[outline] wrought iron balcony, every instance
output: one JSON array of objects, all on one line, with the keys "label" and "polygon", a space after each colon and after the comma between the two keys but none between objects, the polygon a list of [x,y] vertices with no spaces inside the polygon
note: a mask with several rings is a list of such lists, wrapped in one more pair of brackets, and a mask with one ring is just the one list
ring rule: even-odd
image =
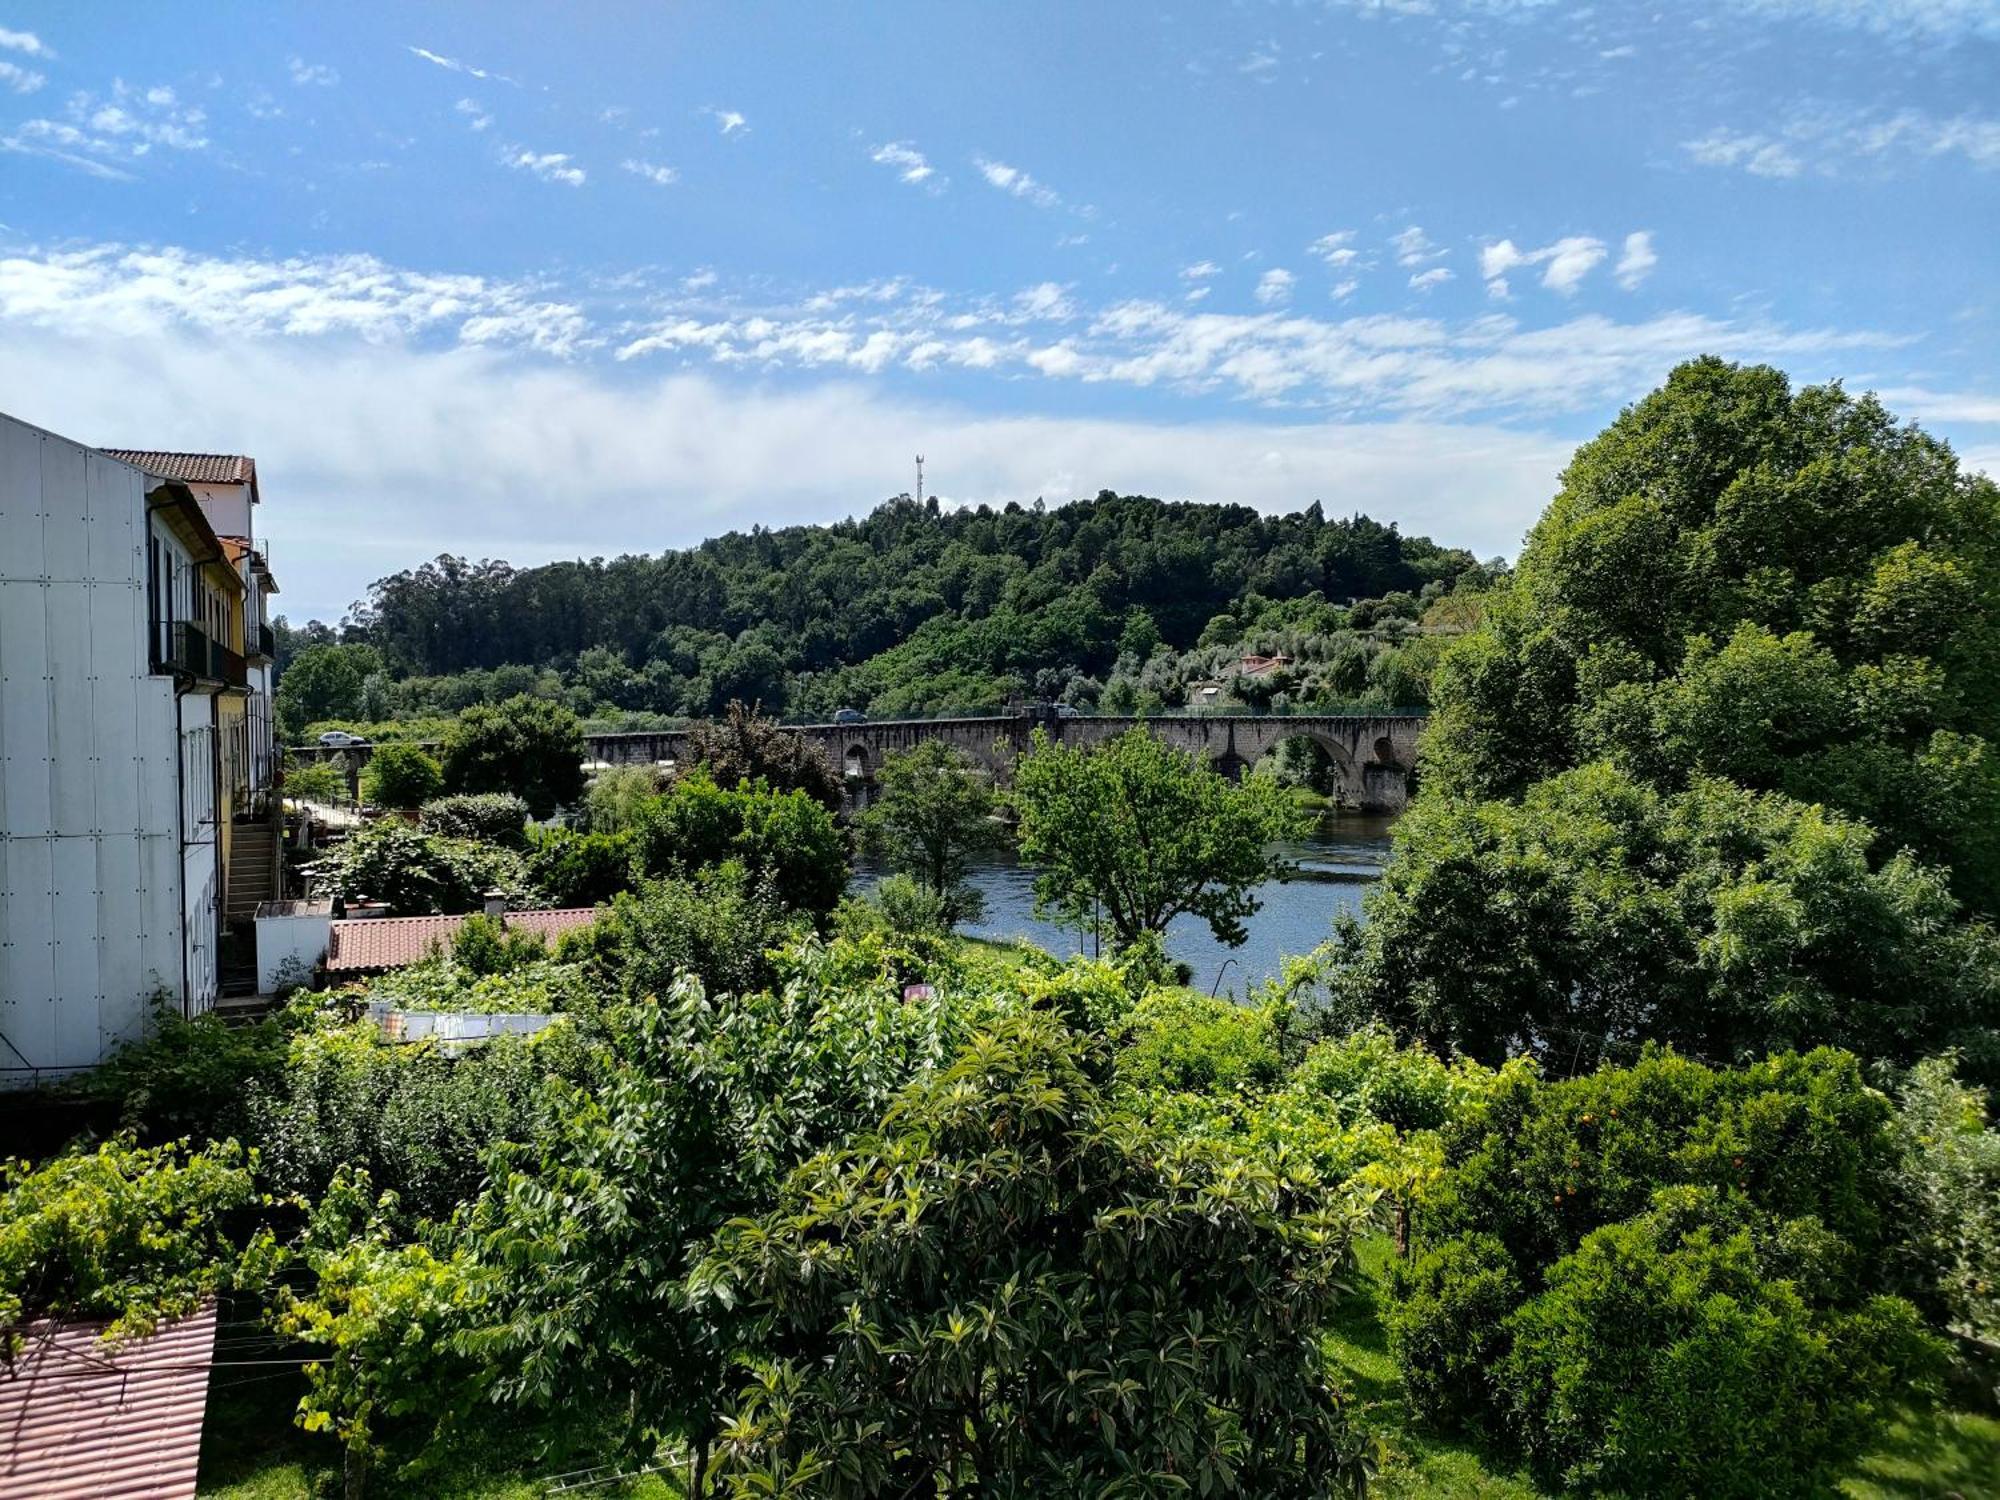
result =
[{"label": "wrought iron balcony", "polygon": [[276,650],[275,628],[268,624],[258,623],[246,627],[246,654],[250,659],[275,660]]},{"label": "wrought iron balcony", "polygon": [[191,677],[199,684],[239,688],[247,686],[247,669],[244,656],[217,642],[197,626],[184,621],[156,627],[157,669]]}]

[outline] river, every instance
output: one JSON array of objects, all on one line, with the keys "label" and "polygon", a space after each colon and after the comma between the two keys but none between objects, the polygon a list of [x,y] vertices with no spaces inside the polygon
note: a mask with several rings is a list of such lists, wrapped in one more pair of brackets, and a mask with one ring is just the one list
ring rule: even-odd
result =
[{"label": "river", "polygon": [[[1267,882],[1256,891],[1262,906],[1247,922],[1248,938],[1239,948],[1219,944],[1201,919],[1183,916],[1170,924],[1166,941],[1171,954],[1193,968],[1191,983],[1204,990],[1241,996],[1258,983],[1279,976],[1283,957],[1306,954],[1329,937],[1335,912],[1359,910],[1361,897],[1387,860],[1391,817],[1343,814],[1328,818],[1311,838],[1280,846],[1285,858],[1300,868],[1296,878]],[[970,882],[986,895],[984,919],[960,929],[974,936],[1024,939],[1059,955],[1091,951],[1090,937],[1036,917],[1033,910],[1033,869],[1016,862],[1010,851],[981,860],[970,873]],[[856,888],[872,889],[883,869],[864,860],[857,868]]]}]

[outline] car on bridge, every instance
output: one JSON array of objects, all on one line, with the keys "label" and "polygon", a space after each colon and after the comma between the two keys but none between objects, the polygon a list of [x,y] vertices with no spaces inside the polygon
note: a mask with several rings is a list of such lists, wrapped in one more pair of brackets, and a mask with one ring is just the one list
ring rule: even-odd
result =
[{"label": "car on bridge", "polygon": [[867,716],[863,711],[852,708],[842,708],[835,712],[832,719],[833,724],[846,725],[862,724],[867,722]]},{"label": "car on bridge", "polygon": [[366,738],[343,730],[327,730],[319,735],[317,743],[321,746],[329,748],[348,748],[365,746],[370,743]]}]

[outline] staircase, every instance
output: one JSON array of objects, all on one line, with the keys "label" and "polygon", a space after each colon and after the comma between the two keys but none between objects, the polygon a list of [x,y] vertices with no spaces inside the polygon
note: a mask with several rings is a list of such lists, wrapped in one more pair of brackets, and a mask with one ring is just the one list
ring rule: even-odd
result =
[{"label": "staircase", "polygon": [[271,820],[242,821],[233,826],[230,865],[227,874],[225,921],[231,927],[252,922],[259,906],[281,897],[276,885],[278,860],[277,833]]}]

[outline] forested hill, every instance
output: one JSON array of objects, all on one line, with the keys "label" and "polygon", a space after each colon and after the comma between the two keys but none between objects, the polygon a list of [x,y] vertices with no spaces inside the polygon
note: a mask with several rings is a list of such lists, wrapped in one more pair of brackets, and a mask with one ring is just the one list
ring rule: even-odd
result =
[{"label": "forested hill", "polygon": [[[522,568],[447,557],[376,582],[342,639],[378,650],[400,715],[447,711],[506,686],[521,691],[531,670],[545,693],[551,672],[580,710],[702,714],[737,696],[798,717],[850,705],[881,713],[976,709],[1024,694],[1095,701],[1123,672],[1127,695],[1147,694],[1170,706],[1189,675],[1221,663],[1181,659],[1199,647],[1232,647],[1259,629],[1320,642],[1330,660],[1334,638],[1355,632],[1381,646],[1374,624],[1417,620],[1427,602],[1481,571],[1473,555],[1359,516],[1328,520],[1317,503],[1295,514],[1268,517],[1246,506],[1176,503],[1108,493],[1068,505],[947,510],[898,497],[858,521],[731,533],[686,550]],[[1372,649],[1320,692],[1366,692]],[[1157,656],[1171,665],[1143,687],[1138,676]],[[334,638],[315,630],[294,633],[295,648]]]}]

